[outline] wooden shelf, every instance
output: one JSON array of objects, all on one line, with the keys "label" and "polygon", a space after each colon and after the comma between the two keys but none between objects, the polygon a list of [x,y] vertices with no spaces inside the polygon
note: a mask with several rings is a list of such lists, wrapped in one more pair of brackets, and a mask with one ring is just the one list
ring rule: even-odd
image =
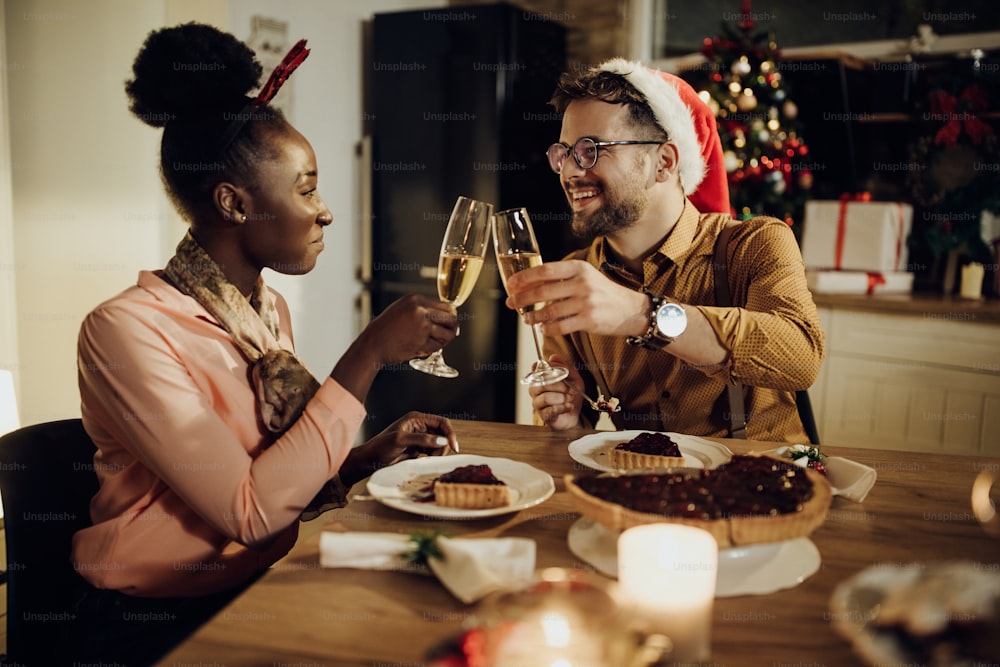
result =
[{"label": "wooden shelf", "polygon": [[995,324],[1000,323],[1000,299],[988,298],[973,300],[933,293],[889,294],[879,295],[844,294],[829,294],[817,293],[812,296],[817,306],[870,312],[912,315],[928,319],[952,320],[962,322]]}]

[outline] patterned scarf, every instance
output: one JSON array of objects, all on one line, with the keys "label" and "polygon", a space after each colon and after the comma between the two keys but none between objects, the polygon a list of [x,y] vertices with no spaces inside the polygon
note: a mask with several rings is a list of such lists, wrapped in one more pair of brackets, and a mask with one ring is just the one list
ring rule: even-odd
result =
[{"label": "patterned scarf", "polygon": [[[257,281],[249,300],[228,280],[221,268],[204,250],[188,231],[165,268],[163,273],[180,291],[192,297],[213,316],[232,337],[251,366],[251,381],[256,394],[258,411],[263,424],[277,438],[294,424],[320,386],[318,382],[293,353],[280,347],[278,342],[279,332],[277,311],[261,276]],[[302,514],[302,520],[311,520],[328,510],[346,505],[346,489],[337,476],[326,483]]]}]

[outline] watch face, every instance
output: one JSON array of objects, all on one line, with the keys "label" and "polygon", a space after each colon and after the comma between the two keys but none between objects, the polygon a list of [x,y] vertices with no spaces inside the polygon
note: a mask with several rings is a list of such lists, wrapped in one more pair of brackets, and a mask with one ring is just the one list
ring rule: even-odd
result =
[{"label": "watch face", "polygon": [[687,322],[686,313],[682,307],[673,303],[664,303],[657,312],[656,324],[660,334],[671,339],[675,338],[685,331]]}]

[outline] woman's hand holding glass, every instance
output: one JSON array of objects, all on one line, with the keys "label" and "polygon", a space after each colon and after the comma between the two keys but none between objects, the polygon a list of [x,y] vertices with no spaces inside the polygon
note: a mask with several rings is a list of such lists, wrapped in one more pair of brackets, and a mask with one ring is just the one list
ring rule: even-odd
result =
[{"label": "woman's hand holding glass", "polygon": [[[527,210],[522,207],[499,212],[494,216],[493,227],[493,240],[501,277],[506,289],[508,279],[519,271],[542,264],[542,259]],[[531,327],[537,360],[533,370],[521,379],[523,384],[538,386],[550,384],[565,379],[568,374],[567,368],[550,365],[544,358],[541,346],[540,324],[536,323]],[[522,315],[541,304],[534,304],[518,309]]]},{"label": "woman's hand holding glass", "polygon": [[[493,210],[492,205],[465,197],[460,195],[450,217],[440,251],[437,283],[439,298],[455,307],[461,306],[471,294],[483,266]],[[436,376],[450,378],[457,377],[459,373],[444,361],[442,353],[439,349],[426,358],[409,360],[413,368]]]}]

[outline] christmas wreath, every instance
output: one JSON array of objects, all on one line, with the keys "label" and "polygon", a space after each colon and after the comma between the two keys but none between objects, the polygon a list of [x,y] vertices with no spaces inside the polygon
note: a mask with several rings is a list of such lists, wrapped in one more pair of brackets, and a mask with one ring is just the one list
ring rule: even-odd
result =
[{"label": "christmas wreath", "polygon": [[929,110],[922,115],[929,129],[914,145],[911,152],[911,160],[921,168],[909,171],[908,184],[915,202],[924,209],[916,224],[917,237],[938,257],[953,251],[963,251],[976,261],[991,261],[992,254],[981,229],[980,220],[983,211],[1000,212],[1000,143],[994,129],[980,117],[990,106],[986,93],[978,83],[966,83],[959,90],[949,89],[947,83],[929,93]]}]

